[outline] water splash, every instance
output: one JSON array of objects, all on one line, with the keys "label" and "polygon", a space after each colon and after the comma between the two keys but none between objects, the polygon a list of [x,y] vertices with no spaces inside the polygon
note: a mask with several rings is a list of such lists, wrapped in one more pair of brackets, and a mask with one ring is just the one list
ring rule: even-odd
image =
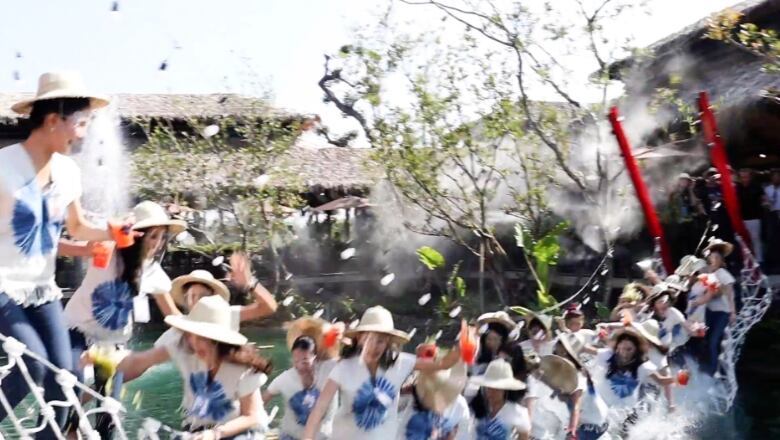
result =
[{"label": "water splash", "polygon": [[130,200],[128,159],[120,126],[120,120],[115,103],[108,107],[95,112],[86,137],[78,149],[71,156],[76,162],[81,170],[83,194],[81,199],[82,205],[88,213],[88,218],[99,225],[110,218],[124,215],[129,209]]}]

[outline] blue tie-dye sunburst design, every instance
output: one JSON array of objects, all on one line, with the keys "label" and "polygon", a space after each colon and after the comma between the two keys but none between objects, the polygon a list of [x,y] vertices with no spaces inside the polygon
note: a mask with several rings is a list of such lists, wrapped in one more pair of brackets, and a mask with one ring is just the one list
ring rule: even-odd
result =
[{"label": "blue tie-dye sunburst design", "polygon": [[477,440],[506,440],[508,436],[508,430],[499,420],[495,419],[490,420],[482,419],[479,420],[476,428],[477,434]]},{"label": "blue tie-dye sunburst design", "polygon": [[443,417],[429,411],[422,411],[414,414],[408,421],[405,430],[405,440],[437,440],[444,437],[440,434],[443,426]]},{"label": "blue tie-dye sunburst design", "polygon": [[607,378],[610,383],[610,387],[618,398],[625,398],[631,395],[636,389],[639,384],[638,379],[633,376],[630,372],[617,372]]},{"label": "blue tie-dye sunburst design", "polygon": [[288,403],[294,414],[297,422],[300,426],[305,426],[310,413],[314,406],[320,394],[316,388],[310,388],[308,389],[302,390],[296,393],[289,399]]},{"label": "blue tie-dye sunburst design", "polygon": [[369,379],[358,389],[352,405],[352,409],[355,416],[357,426],[367,431],[375,428],[384,422],[388,412],[388,408],[383,401],[394,402],[397,393],[395,387],[387,380],[383,377],[379,377],[374,381]]},{"label": "blue tie-dye sunburst design", "polygon": [[40,190],[36,181],[32,180],[18,191],[14,205],[12,219],[12,226],[15,244],[24,256],[48,255],[53,251],[62,227],[62,221],[51,220],[46,199]]},{"label": "blue tie-dye sunburst design", "polygon": [[[672,328],[672,337],[675,338],[679,336],[681,331],[682,331],[682,325],[680,324],[675,324]],[[662,339],[669,333],[665,327],[661,327],[659,330],[659,338]]]},{"label": "blue tie-dye sunburst design", "polygon": [[203,420],[210,420],[216,422],[222,421],[234,410],[234,403],[228,398],[222,385],[216,381],[209,381],[208,372],[200,372],[196,373],[191,373],[189,381],[190,386],[193,393],[193,402],[191,406],[187,411],[188,416]]},{"label": "blue tie-dye sunburst design", "polygon": [[128,324],[133,305],[131,289],[127,282],[120,280],[113,280],[98,285],[94,290],[92,294],[92,312],[94,317],[98,324],[107,329],[112,330],[118,330],[123,328]]}]

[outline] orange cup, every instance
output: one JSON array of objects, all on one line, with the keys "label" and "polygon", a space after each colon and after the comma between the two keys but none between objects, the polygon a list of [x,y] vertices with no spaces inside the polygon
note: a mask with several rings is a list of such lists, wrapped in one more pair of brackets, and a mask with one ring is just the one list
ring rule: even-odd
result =
[{"label": "orange cup", "polygon": [[134,244],[134,237],[131,230],[128,226],[110,223],[109,226],[111,233],[113,239],[116,243],[117,248],[122,249],[130,247]]},{"label": "orange cup", "polygon": [[332,325],[324,335],[323,342],[326,348],[331,348],[335,346],[338,340],[340,333],[338,326]]},{"label": "orange cup", "polygon": [[94,246],[92,250],[93,266],[98,268],[103,269],[107,268],[110,263],[112,254],[112,250],[110,246],[102,242],[97,242]]},{"label": "orange cup", "polygon": [[689,374],[688,370],[684,369],[677,372],[677,381],[681,386],[685,386],[688,384],[689,380]]},{"label": "orange cup", "polygon": [[473,334],[470,330],[465,320],[462,321],[459,345],[462,360],[468,365],[473,365],[476,359],[477,349],[477,344]]}]

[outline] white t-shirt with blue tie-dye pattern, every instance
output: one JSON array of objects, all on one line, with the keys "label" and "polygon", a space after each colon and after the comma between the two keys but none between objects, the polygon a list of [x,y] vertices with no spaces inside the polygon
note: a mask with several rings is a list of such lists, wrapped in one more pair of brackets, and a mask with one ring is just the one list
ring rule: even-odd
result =
[{"label": "white t-shirt with blue tie-dye pattern", "polygon": [[471,440],[471,427],[470,412],[466,398],[461,395],[440,414],[427,411],[419,411],[415,409],[413,404],[409,405],[400,417],[401,422],[398,431],[397,440],[447,440],[451,434],[455,432],[454,440]]},{"label": "white t-shirt with blue tie-dye pattern", "polygon": [[417,357],[408,353],[400,353],[395,363],[388,370],[379,369],[373,381],[361,356],[340,360],[328,378],[339,384],[340,404],[334,419],[332,439],[385,440],[395,438],[398,428],[398,400],[401,386],[414,370]]},{"label": "white t-shirt with blue tie-dye pattern", "polygon": [[662,343],[667,346],[671,350],[683,345],[688,341],[689,335],[686,329],[683,325],[686,319],[682,312],[671,306],[667,311],[664,319],[659,321],[659,332],[658,336]]},{"label": "white t-shirt with blue tie-dye pattern", "polygon": [[[300,376],[294,368],[288,369],[275,378],[267,388],[268,392],[281,395],[285,405],[285,412],[280,424],[280,434],[282,439],[289,440],[296,440],[301,438],[309,415],[318,397],[337,361],[333,360],[318,362],[315,366],[314,383],[312,387],[305,390]],[[338,404],[338,393],[333,399],[321,423],[317,440],[329,439],[332,431],[333,418]]]},{"label": "white t-shirt with blue tie-dye pattern", "polygon": [[639,398],[640,385],[651,382],[650,375],[657,370],[649,360],[640,365],[635,376],[628,372],[618,372],[609,377],[605,377],[608,371],[609,361],[615,352],[610,348],[603,349],[599,349],[595,359],[598,373],[595,379],[596,390],[608,405],[613,408],[626,408],[633,407],[637,402]]},{"label": "white t-shirt with blue tie-dye pattern", "polygon": [[36,180],[36,172],[30,156],[20,143],[0,149],[0,163],[2,167],[0,174],[0,292],[7,294],[15,302],[24,306],[35,306],[61,298],[61,293],[55,282],[55,266],[58,243],[69,205],[81,196],[80,171],[75,162],[66,156],[55,153],[50,159],[51,183],[44,188],[40,187]]},{"label": "white t-shirt with blue tie-dye pattern", "polygon": [[[101,269],[90,265],[83,281],[65,307],[65,316],[68,327],[82,332],[89,343],[123,344],[128,341],[132,333],[133,315],[133,299],[131,287],[120,278],[122,265],[119,257],[115,251],[107,268]],[[140,294],[162,294],[170,292],[172,282],[157,261],[151,261],[142,266]]]},{"label": "white t-shirt with blue tie-dye pattern", "polygon": [[492,419],[485,418],[476,420],[474,430],[474,440],[511,440],[515,438],[515,434],[524,433],[528,433],[531,427],[527,409],[519,404],[510,402],[506,402],[503,406]]}]

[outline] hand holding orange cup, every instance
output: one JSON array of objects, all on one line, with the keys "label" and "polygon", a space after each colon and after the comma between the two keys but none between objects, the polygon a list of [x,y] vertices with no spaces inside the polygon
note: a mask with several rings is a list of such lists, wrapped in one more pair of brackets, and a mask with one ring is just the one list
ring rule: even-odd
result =
[{"label": "hand holding orange cup", "polygon": [[466,320],[462,320],[459,344],[460,351],[462,360],[468,365],[473,365],[475,361],[478,348],[478,343],[473,331],[467,324]]},{"label": "hand holding orange cup", "polygon": [[113,246],[109,243],[102,242],[98,242],[93,244],[92,248],[92,252],[93,266],[98,267],[96,268],[104,269],[108,267],[110,263],[113,251]]},{"label": "hand holding orange cup", "polygon": [[688,384],[690,375],[687,369],[683,369],[677,372],[677,381],[681,386],[685,386]]},{"label": "hand holding orange cup", "polygon": [[109,222],[109,229],[112,237],[115,242],[118,249],[122,249],[127,248],[131,246],[135,243],[134,236],[133,232],[129,224],[118,224]]}]

